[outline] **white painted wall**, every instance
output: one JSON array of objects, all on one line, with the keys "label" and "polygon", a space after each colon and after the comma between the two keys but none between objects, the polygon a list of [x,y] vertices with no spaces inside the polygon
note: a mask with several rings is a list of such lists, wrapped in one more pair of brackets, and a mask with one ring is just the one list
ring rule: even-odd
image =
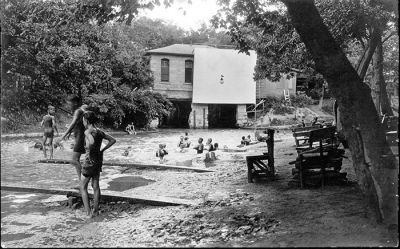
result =
[{"label": "white painted wall", "polygon": [[[256,64],[256,55],[255,51],[250,51],[250,56],[243,53],[239,54],[237,50],[227,49],[194,48],[194,55],[193,103],[226,104],[254,104],[256,100],[256,83],[253,79],[254,68]],[[224,76],[224,83],[220,84],[221,75]]]}]

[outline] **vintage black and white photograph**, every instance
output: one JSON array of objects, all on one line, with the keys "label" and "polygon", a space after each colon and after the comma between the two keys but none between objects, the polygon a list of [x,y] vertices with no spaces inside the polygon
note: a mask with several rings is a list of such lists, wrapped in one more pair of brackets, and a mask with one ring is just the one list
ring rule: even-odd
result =
[{"label": "vintage black and white photograph", "polygon": [[398,219],[399,145],[398,129],[399,113],[399,23],[398,0],[1,0],[1,248],[114,248],[263,247],[399,247]]}]

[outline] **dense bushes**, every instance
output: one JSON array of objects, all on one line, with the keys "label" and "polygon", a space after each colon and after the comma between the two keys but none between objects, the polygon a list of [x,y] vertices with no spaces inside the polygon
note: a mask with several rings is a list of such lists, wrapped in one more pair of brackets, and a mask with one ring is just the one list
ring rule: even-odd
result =
[{"label": "dense bushes", "polygon": [[313,99],[306,95],[302,94],[303,95],[291,95],[291,104],[295,107],[304,107],[304,106],[313,104]]},{"label": "dense bushes", "polygon": [[294,112],[295,108],[303,107],[307,105],[313,104],[313,100],[309,97],[305,95],[292,95],[290,98],[290,104],[285,101],[284,96],[281,97],[271,96],[263,99],[265,100],[265,105],[267,109],[266,111],[273,109],[274,114],[291,114]]},{"label": "dense bushes", "polygon": [[[8,1],[4,15],[6,16],[2,31],[7,44],[2,51],[3,64],[1,69],[7,72],[2,80],[1,100],[2,104],[2,116],[14,120],[18,117],[28,117],[24,113],[35,115],[39,117],[46,113],[47,105],[52,104],[58,108],[64,106],[66,95],[75,94],[82,98],[84,102],[97,112],[100,119],[104,124],[119,127],[126,123],[134,121],[140,126],[146,126],[153,118],[166,114],[171,104],[160,95],[152,92],[153,78],[148,59],[142,56],[146,47],[136,42],[132,42],[129,37],[129,30],[122,29],[117,25],[97,25],[74,11],[74,7],[63,2],[55,1],[32,2],[28,1]],[[21,120],[14,124],[25,122]]]}]

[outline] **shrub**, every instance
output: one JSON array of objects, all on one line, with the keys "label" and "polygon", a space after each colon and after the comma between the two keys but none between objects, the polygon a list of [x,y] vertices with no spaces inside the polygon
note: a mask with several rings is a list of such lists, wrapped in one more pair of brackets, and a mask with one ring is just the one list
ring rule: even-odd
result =
[{"label": "shrub", "polygon": [[282,123],[284,122],[278,119],[274,118],[273,118],[271,121],[270,125],[272,126],[276,126],[284,124]]},{"label": "shrub", "polygon": [[295,111],[293,107],[303,107],[307,105],[313,104],[313,99],[305,95],[297,95],[295,96],[291,96],[291,105],[288,105],[283,96],[281,97],[272,96],[265,98],[265,100],[267,111],[272,108],[273,109],[275,114],[291,114]]},{"label": "shrub", "polygon": [[275,114],[281,115],[288,114],[292,114],[294,112],[293,107],[284,105],[277,105],[273,107],[274,113]]},{"label": "shrub", "polygon": [[313,99],[310,97],[304,94],[300,95],[292,95],[291,98],[291,104],[295,107],[304,107],[305,105],[309,105],[313,104]]}]

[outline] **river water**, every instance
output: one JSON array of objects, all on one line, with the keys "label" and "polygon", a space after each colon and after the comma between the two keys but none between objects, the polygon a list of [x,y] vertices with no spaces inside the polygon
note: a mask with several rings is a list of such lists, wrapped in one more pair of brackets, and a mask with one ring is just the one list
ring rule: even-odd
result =
[{"label": "river water", "polygon": [[[104,161],[131,163],[138,162],[146,164],[160,163],[155,155],[159,143],[165,143],[168,153],[165,164],[172,165],[203,167],[207,166],[204,162],[205,154],[197,155],[195,150],[189,148],[183,153],[178,150],[177,145],[181,136],[188,131],[192,147],[196,144],[199,137],[203,138],[205,143],[208,138],[213,138],[213,143],[217,142],[221,148],[225,147],[234,148],[239,144],[242,136],[250,135],[254,137],[253,130],[229,129],[186,130],[174,129],[164,129],[151,133],[142,133],[135,135],[123,135],[115,136],[117,143],[104,154]],[[1,184],[14,184],[47,188],[70,188],[78,184],[76,173],[74,167],[68,164],[56,164],[38,163],[39,160],[44,158],[42,151],[33,147],[36,142],[40,141],[40,138],[25,138],[21,139],[9,139],[1,141]],[[110,167],[104,166],[101,176],[101,189],[124,190],[147,184],[158,184],[153,181],[144,179],[134,173],[141,170],[130,170],[128,175],[121,174],[121,167]],[[1,191],[1,216],[20,211],[31,202],[42,198],[49,197],[49,195],[26,193],[15,193],[7,191]],[[72,139],[63,142],[64,149],[54,149],[54,158],[70,160],[72,151],[71,147]],[[232,154],[217,151],[217,158],[222,159],[233,159]],[[123,152],[130,147],[128,156],[124,156]],[[127,177],[132,177],[130,181]]]}]

